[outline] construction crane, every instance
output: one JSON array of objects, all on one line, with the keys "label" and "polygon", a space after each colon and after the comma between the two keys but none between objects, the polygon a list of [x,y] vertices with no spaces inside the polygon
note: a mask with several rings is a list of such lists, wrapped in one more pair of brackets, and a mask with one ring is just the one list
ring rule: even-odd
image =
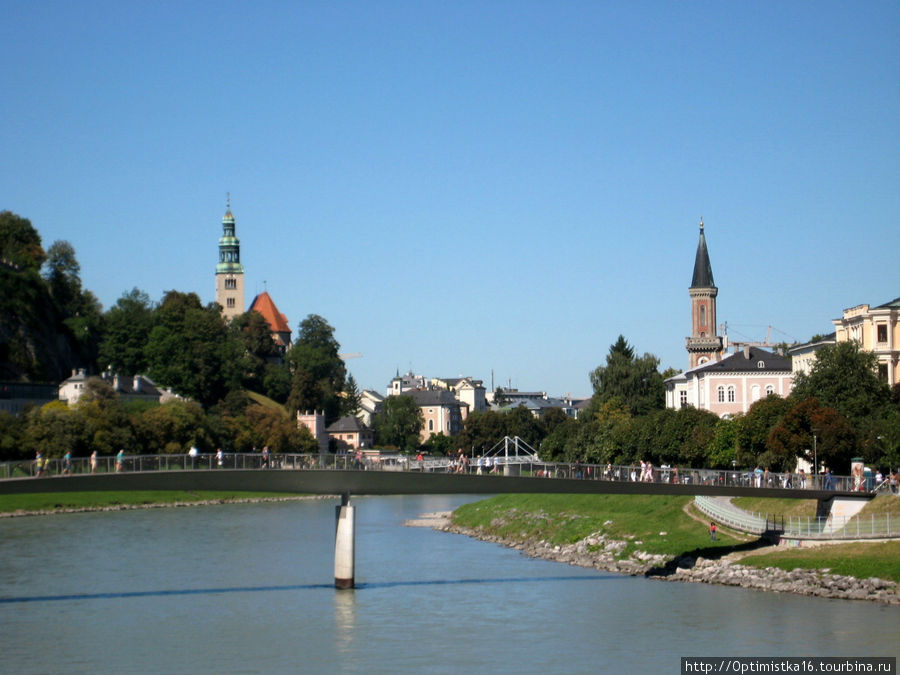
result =
[{"label": "construction crane", "polygon": [[[777,347],[779,343],[772,342],[772,334],[774,330],[790,339],[796,345],[796,340],[782,331],[774,329],[772,325],[767,325],[767,331],[765,341],[754,341],[750,340],[740,341],[736,340],[730,341],[728,337],[728,331],[729,325],[727,321],[719,327],[723,335],[723,351],[727,351],[729,346],[733,346],[735,352],[739,351],[742,347],[749,346],[772,347]],[[762,326],[752,326],[756,328]]]}]

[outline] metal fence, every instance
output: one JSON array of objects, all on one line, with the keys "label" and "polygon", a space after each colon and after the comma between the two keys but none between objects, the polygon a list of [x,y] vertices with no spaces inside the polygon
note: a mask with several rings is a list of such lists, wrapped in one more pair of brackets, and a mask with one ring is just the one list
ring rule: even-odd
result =
[{"label": "metal fence", "polygon": [[[778,488],[795,490],[814,489],[869,492],[877,487],[864,480],[847,476],[813,476],[803,474],[649,466],[543,462],[532,456],[499,455],[476,457],[458,456],[418,458],[414,456],[394,454],[387,455],[343,453],[339,454],[290,454],[272,453],[267,456],[258,453],[225,453],[221,459],[215,453],[201,454],[193,458],[186,454],[156,455],[126,455],[119,461],[116,456],[98,456],[94,458],[73,458],[67,463],[65,459],[23,460],[0,463],[0,479],[34,476],[62,476],[70,474],[187,470],[196,469],[287,469],[416,471],[477,474],[497,474],[606,481],[664,483],[687,485]],[[882,485],[881,489],[896,491],[896,486]]]},{"label": "metal fence", "polygon": [[804,516],[782,516],[777,514],[755,513],[742,510],[730,505],[724,505],[717,499],[698,495],[695,499],[695,505],[704,513],[718,522],[737,530],[753,534],[762,534],[768,532],[779,533],[782,537],[804,539],[848,539],[887,538],[900,536],[900,517],[889,513],[881,514],[859,514],[847,517],[830,515],[826,517]]}]

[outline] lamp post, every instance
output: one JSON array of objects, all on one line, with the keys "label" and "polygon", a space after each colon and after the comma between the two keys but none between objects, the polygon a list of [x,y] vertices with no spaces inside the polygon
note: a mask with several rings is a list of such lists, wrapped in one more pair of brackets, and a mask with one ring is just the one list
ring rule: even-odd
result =
[{"label": "lamp post", "polygon": [[814,484],[818,479],[817,456],[817,429],[812,429],[813,435],[814,469]]}]

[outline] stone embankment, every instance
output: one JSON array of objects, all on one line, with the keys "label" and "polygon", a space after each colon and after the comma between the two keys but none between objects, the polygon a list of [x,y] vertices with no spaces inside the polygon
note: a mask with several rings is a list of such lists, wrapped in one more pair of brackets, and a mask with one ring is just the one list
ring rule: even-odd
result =
[{"label": "stone embankment", "polygon": [[593,534],[573,544],[560,546],[544,541],[514,541],[480,531],[456,526],[449,522],[438,524],[436,529],[466,536],[516,549],[529,556],[562,563],[635,576],[641,576],[668,581],[681,581],[743,587],[757,590],[832,598],[872,601],[887,604],[900,605],[900,584],[880,579],[857,579],[853,577],[831,574],[826,570],[800,570],[786,571],[774,568],[755,568],[738,564],[741,554],[730,554],[715,560],[685,556],[678,558],[636,551],[626,558],[620,557],[629,542],[611,539],[600,533]]}]

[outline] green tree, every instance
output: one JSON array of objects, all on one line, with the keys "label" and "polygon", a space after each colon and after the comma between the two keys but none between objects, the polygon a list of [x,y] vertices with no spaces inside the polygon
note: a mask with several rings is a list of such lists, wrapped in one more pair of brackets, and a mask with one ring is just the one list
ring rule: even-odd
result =
[{"label": "green tree", "polygon": [[114,306],[106,312],[104,337],[100,344],[98,362],[102,370],[110,369],[117,373],[130,375],[147,373],[148,365],[146,353],[149,336],[153,326],[154,312],[149,296],[141,290],[135,288],[121,296]]},{"label": "green tree", "polygon": [[890,388],[877,376],[877,358],[874,353],[862,350],[854,340],[825,346],[816,352],[816,359],[809,373],[800,372],[795,375],[791,397],[795,402],[810,398],[817,398],[821,406],[832,408],[855,424],[867,418],[881,416],[887,413],[891,397]]},{"label": "green tree", "polygon": [[354,416],[360,411],[361,403],[361,395],[355,379],[352,374],[348,373],[341,401],[341,416]]},{"label": "green tree", "polygon": [[29,220],[21,217],[7,210],[0,211],[0,260],[8,262],[20,268],[36,271],[40,269],[46,257],[38,231],[34,228]]},{"label": "green tree", "polygon": [[[287,403],[294,411],[304,409],[325,411],[327,421],[331,422],[340,416],[341,404],[341,393],[345,387],[346,370],[345,365],[339,354],[340,345],[334,337],[334,328],[321,316],[311,314],[300,323],[297,339],[287,356],[288,363],[293,374],[292,390]],[[304,371],[308,376],[297,376]],[[315,384],[312,388],[308,387],[310,381]]]},{"label": "green tree", "polygon": [[636,357],[633,349],[621,334],[615,344],[611,345],[606,360],[606,365],[597,367],[590,375],[596,404],[601,404],[615,397],[620,398],[633,415],[642,415],[652,410],[663,409],[665,400],[665,388],[662,377],[658,370],[659,359],[651,354],[645,354],[641,357]]},{"label": "green tree", "polygon": [[171,387],[180,394],[196,399],[205,407],[213,405],[230,391],[240,387],[242,346],[230,330],[215,303],[204,307],[195,293],[185,294],[175,291],[168,291],[154,314],[154,326],[148,339],[147,352],[151,377],[160,384]]},{"label": "green tree", "polygon": [[454,439],[441,432],[436,434],[433,432],[423,446],[423,448],[433,455],[440,455],[445,456],[449,454],[454,450],[455,444]]},{"label": "green tree", "polygon": [[423,414],[413,398],[407,395],[388,396],[384,401],[381,412],[375,417],[375,429],[379,443],[398,447],[402,450],[409,452],[419,446],[419,435],[424,422]]},{"label": "green tree", "polygon": [[752,468],[757,465],[765,462],[764,455],[768,449],[768,442],[770,434],[791,407],[792,403],[776,395],[770,395],[753,403],[747,413],[736,418],[737,430],[737,450],[735,459],[739,468]]},{"label": "green tree", "polygon": [[266,383],[267,369],[274,360],[278,360],[280,354],[279,349],[272,337],[271,329],[263,316],[255,310],[235,317],[230,326],[231,329],[242,343],[244,349],[241,366],[243,385],[247,389],[260,393],[266,393]]}]

